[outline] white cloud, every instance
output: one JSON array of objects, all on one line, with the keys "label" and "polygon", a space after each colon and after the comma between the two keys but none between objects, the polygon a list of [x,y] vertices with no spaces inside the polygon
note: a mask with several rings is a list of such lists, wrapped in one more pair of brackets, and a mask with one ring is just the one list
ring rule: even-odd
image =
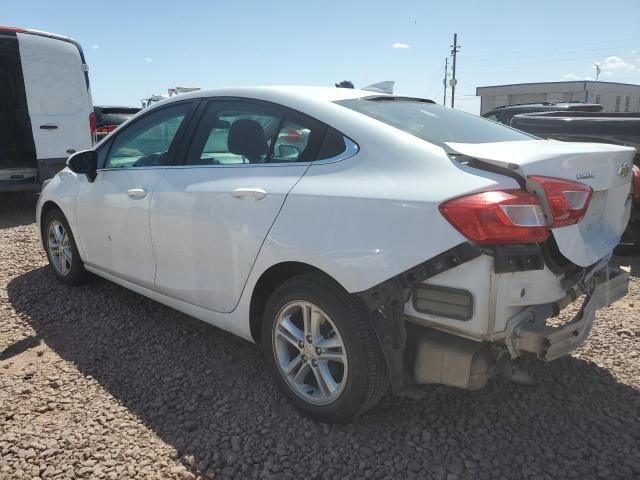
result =
[{"label": "white cloud", "polygon": [[637,52],[637,50],[631,50],[630,53],[632,54],[636,54]]},{"label": "white cloud", "polygon": [[147,57],[143,59],[145,60],[145,61],[149,63],[151,63],[153,61],[152,58]]},{"label": "white cloud", "polygon": [[595,79],[589,76],[583,77],[577,75],[573,73],[568,73],[563,75],[560,78],[561,81],[574,81],[589,80],[593,80]]},{"label": "white cloud", "polygon": [[91,48],[95,49],[99,49],[100,47],[100,46],[95,44],[91,46],[93,47]]},{"label": "white cloud", "polygon": [[401,43],[397,42],[392,45],[392,48],[397,49],[406,49],[410,48],[410,45],[403,43]]},{"label": "white cloud", "polygon": [[622,59],[616,56],[609,56],[599,65],[603,71],[614,71],[633,72],[638,68],[634,65],[626,62]]}]

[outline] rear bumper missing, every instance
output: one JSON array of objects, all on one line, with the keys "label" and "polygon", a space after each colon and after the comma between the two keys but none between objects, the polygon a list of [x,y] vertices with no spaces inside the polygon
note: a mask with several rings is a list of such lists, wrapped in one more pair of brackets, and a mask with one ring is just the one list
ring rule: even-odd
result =
[{"label": "rear bumper missing", "polygon": [[608,305],[625,296],[628,290],[629,274],[623,270],[609,266],[605,266],[593,274],[589,279],[590,287],[578,293],[586,293],[586,299],[577,314],[569,321],[560,326],[551,326],[546,324],[546,319],[552,316],[552,305],[542,305],[528,308],[508,321],[508,334],[505,340],[511,356],[515,358],[525,353],[532,353],[544,361],[550,361],[574,351],[586,340],[592,328],[597,310]]}]

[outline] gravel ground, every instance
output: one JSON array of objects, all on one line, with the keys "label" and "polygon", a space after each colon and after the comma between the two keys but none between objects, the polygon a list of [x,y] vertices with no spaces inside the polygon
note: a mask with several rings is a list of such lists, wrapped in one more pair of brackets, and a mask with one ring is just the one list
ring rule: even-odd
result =
[{"label": "gravel ground", "polygon": [[629,297],[600,313],[590,340],[574,355],[549,364],[527,363],[538,382],[538,387],[522,387],[498,378],[482,391],[468,392],[441,386],[424,387],[422,399],[386,397],[378,407],[347,426],[327,426],[304,419],[287,403],[266,374],[257,347],[101,279],[76,289],[59,285],[46,267],[33,224],[33,197],[0,195],[0,479],[99,478],[297,478],[319,479],[396,478],[482,479],[487,478],[640,478],[640,259],[617,257],[619,264],[631,265],[633,277]]}]

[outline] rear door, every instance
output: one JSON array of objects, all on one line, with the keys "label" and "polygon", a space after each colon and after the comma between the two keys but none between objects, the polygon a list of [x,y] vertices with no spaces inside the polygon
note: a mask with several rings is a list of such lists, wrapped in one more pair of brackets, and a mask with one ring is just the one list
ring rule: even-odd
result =
[{"label": "rear door", "polygon": [[92,145],[92,135],[89,118],[93,110],[85,67],[79,47],[72,42],[37,34],[17,33],[26,93],[36,151],[42,178],[48,178],[64,167],[66,159],[72,152],[89,149]]},{"label": "rear door", "polygon": [[155,191],[151,211],[151,229],[157,264],[156,290],[178,299],[220,312],[230,312],[235,308],[261,246],[278,214],[288,193],[304,174],[315,157],[326,130],[323,124],[275,105],[243,100],[214,100],[208,104],[185,156],[185,165],[170,168]]}]

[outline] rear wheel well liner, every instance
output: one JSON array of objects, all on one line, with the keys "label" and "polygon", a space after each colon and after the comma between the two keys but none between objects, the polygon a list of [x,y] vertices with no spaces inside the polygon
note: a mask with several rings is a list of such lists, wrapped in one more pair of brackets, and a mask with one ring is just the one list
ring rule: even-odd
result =
[{"label": "rear wheel well liner", "polygon": [[263,313],[267,302],[275,289],[291,278],[304,274],[311,273],[319,273],[340,287],[343,288],[335,279],[318,268],[305,263],[292,261],[288,261],[273,265],[263,272],[255,285],[251,296],[249,318],[250,316],[250,330],[251,336],[255,343],[260,343],[262,322]]}]

